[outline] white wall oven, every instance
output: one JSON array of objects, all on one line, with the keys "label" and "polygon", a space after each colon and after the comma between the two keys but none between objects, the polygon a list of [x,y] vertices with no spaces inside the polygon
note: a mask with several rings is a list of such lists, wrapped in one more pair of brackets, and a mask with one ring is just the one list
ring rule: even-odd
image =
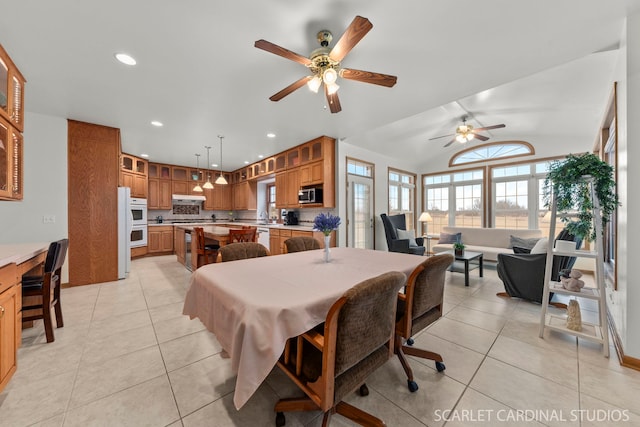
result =
[{"label": "white wall oven", "polygon": [[144,246],[147,246],[147,225],[145,224],[144,226],[138,225],[133,225],[131,230],[130,247],[132,248]]},{"label": "white wall oven", "polygon": [[148,225],[147,218],[147,200],[138,198],[130,198],[130,206],[132,222],[130,245],[131,248],[147,246],[147,229]]}]

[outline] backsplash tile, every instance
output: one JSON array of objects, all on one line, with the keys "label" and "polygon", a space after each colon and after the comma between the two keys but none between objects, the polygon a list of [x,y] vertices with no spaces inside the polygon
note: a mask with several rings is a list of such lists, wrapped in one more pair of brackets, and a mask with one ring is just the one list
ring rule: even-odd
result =
[{"label": "backsplash tile", "polygon": [[191,215],[199,215],[200,213],[200,206],[196,205],[173,205],[173,214],[176,215],[188,214]]}]

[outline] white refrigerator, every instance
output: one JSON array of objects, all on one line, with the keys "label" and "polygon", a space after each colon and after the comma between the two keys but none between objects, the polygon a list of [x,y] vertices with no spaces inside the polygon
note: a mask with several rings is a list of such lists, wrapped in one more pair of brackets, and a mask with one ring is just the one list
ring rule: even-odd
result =
[{"label": "white refrigerator", "polygon": [[133,221],[130,204],[130,188],[126,187],[118,187],[118,215],[117,219],[118,223],[118,279],[125,279],[130,271],[131,261],[131,247],[130,243],[132,226]]}]

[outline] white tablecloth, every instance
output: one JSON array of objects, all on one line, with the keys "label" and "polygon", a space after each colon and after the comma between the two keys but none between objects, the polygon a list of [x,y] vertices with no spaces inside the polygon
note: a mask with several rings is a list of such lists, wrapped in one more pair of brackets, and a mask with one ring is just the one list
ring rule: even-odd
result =
[{"label": "white tablecloth", "polygon": [[200,268],[193,273],[190,286],[185,299],[183,313],[193,318],[198,317],[209,330],[214,333],[222,346],[230,355],[233,369],[237,374],[234,402],[237,409],[243,406],[270,372],[282,353],[287,339],[299,335],[324,321],[331,305],[348,289],[362,281],[389,271],[400,271],[409,276],[413,269],[426,259],[415,255],[378,251],[347,248],[331,248],[331,263],[323,263],[322,250],[316,250],[223,263],[210,264]]}]

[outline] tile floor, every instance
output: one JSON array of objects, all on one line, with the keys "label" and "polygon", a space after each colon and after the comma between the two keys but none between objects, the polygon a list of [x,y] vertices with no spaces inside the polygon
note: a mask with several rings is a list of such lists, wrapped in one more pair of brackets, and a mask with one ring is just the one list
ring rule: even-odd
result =
[{"label": "tile floor", "polygon": [[[41,323],[24,332],[17,373],[0,396],[0,426],[274,426],[273,404],[281,396],[297,395],[296,387],[276,368],[243,409],[236,411],[232,402],[235,379],[228,360],[222,357],[219,342],[196,320],[191,321],[180,313],[190,274],[170,256],[136,259],[128,280],[62,290],[65,328],[55,330],[55,342],[47,345]],[[398,359],[392,359],[369,379],[370,396],[352,395],[348,401],[383,418],[391,426],[640,426],[640,372],[621,367],[613,351],[610,359],[603,358],[600,346],[560,333],[547,333],[544,339],[538,338],[539,306],[522,301],[501,299],[494,294],[503,289],[494,269],[486,268],[484,279],[472,271],[470,287],[465,288],[463,274],[448,273],[445,296],[445,316],[415,338],[416,345],[442,353],[447,367],[443,374],[436,371],[433,362],[413,358],[412,365],[420,390],[410,394]],[[287,426],[320,426],[318,413],[287,413]],[[333,416],[332,426],[353,425],[340,416]]]}]

